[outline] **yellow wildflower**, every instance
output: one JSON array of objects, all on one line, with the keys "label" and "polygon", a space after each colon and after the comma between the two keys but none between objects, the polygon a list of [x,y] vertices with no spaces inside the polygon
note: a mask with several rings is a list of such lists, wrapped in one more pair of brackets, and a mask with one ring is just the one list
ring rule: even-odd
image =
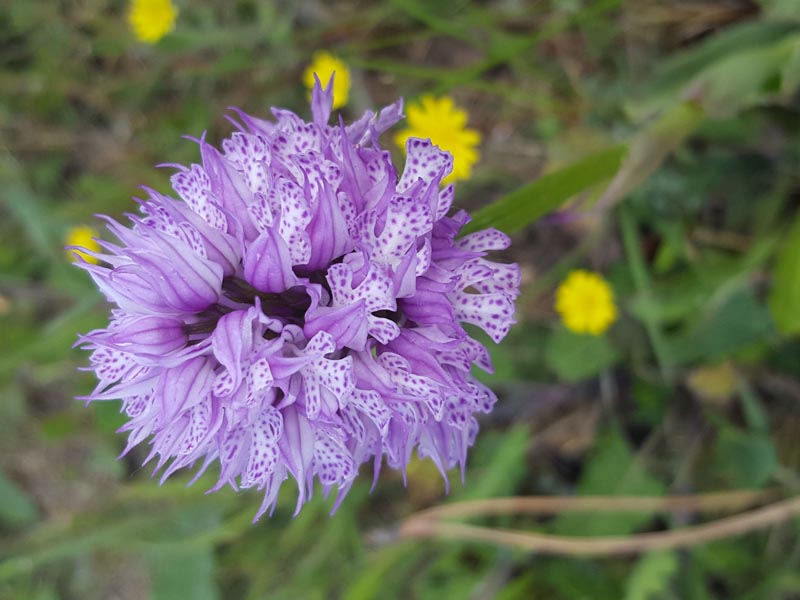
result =
[{"label": "yellow wildflower", "polygon": [[449,95],[438,98],[427,95],[421,98],[419,103],[409,105],[407,109],[408,128],[395,135],[395,141],[403,150],[409,137],[430,139],[432,143],[453,156],[454,165],[453,172],[443,181],[447,183],[458,180],[468,179],[471,175],[472,166],[479,158],[477,147],[481,140],[481,134],[477,131],[466,127],[468,114],[456,105]]},{"label": "yellow wildflower", "polygon": [[[101,249],[98,243],[94,238],[98,236],[98,232],[90,226],[77,226],[70,229],[66,238],[66,246],[79,246],[91,251],[99,252]],[[98,260],[82,251],[73,249],[67,250],[67,255],[73,262],[77,260],[76,254],[91,263],[97,264]]]},{"label": "yellow wildflower", "polygon": [[331,75],[335,73],[333,93],[333,109],[339,108],[347,104],[350,87],[350,76],[349,69],[343,61],[326,51],[321,51],[314,54],[312,62],[306,69],[303,76],[303,83],[309,90],[313,89],[315,83],[314,74],[318,77],[324,89],[327,85]]},{"label": "yellow wildflower", "polygon": [[177,8],[172,4],[171,0],[132,0],[128,14],[128,22],[136,37],[143,42],[153,44],[157,42],[168,33],[173,30],[178,12]]},{"label": "yellow wildflower", "polygon": [[617,311],[614,301],[613,291],[607,281],[599,274],[583,270],[573,270],[557,289],[555,310],[561,315],[564,324],[570,331],[580,334],[602,335],[617,318]]}]

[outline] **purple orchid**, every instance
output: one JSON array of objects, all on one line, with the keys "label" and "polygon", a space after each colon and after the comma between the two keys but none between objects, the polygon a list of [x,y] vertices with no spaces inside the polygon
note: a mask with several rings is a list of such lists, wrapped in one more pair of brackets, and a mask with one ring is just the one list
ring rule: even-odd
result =
[{"label": "purple orchid", "polygon": [[332,81],[324,91],[318,82],[312,96],[313,122],[307,123],[288,110],[273,109],[274,123],[238,111],[237,132],[223,142],[221,151],[198,139],[202,165],[176,166],[171,182],[181,201],[151,190],[128,227],[106,218],[119,243],[101,242],[102,252],[85,251],[101,263],[80,262],[113,305],[109,326],[81,337],[78,343],[92,352],[90,362],[99,382],[86,401],[122,399],[129,450],[148,439],[163,480],[180,468],[200,465],[198,475],[219,462],[219,480],[214,487],[257,488],[265,495],[256,519],[275,506],[280,485],[290,475],[298,482],[297,512],[312,495],[316,477],[326,494],[337,488],[336,508],[351,486],[362,463],[373,460],[375,482],[383,462],[404,472],[413,450],[433,460],[447,481],[446,470],[464,463],[478,429],[475,413],[490,411],[497,397],[470,374],[473,363],[491,373],[492,365],[486,347],[469,336],[460,323],[476,324],[498,343],[511,326],[520,279],[518,265],[497,264],[484,258],[488,251],[508,248],[508,236],[491,229],[455,238],[469,218],[463,210],[447,217],[454,198],[453,185],[442,188],[441,181],[452,170],[452,157],[423,139],[409,139],[405,170],[400,176],[377,138],[402,117],[402,100],[347,126],[330,126]]}]

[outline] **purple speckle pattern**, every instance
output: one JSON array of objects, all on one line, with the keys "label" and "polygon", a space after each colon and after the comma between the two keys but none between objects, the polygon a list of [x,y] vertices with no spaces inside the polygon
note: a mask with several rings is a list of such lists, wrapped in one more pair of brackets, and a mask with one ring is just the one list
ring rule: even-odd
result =
[{"label": "purple speckle pattern", "polygon": [[370,463],[375,482],[383,465],[404,471],[414,451],[434,461],[447,481],[447,470],[464,464],[478,429],[476,414],[489,412],[497,398],[471,375],[473,365],[491,373],[490,353],[462,327],[465,322],[482,329],[498,343],[511,327],[520,280],[519,266],[487,260],[488,251],[506,249],[511,241],[500,231],[486,230],[456,238],[469,216],[461,210],[450,216],[455,188],[440,183],[452,170],[452,157],[424,139],[409,139],[405,169],[398,173],[377,138],[402,117],[402,101],[350,124],[329,124],[332,90],[318,85],[312,95],[312,121],[307,123],[289,110],[273,109],[274,121],[261,120],[234,109],[237,130],[217,148],[198,138],[200,165],[170,165],[176,198],[150,189],[127,225],[104,218],[117,242],[103,242],[101,252],[85,251],[100,262],[80,262],[113,306],[107,326],[80,336],[78,345],[91,352],[89,366],[99,382],[86,401],[120,400],[127,443],[124,453],[143,443],[162,481],[178,470],[194,468],[197,478],[209,468],[217,474],[211,490],[254,488],[264,495],[255,519],[274,510],[282,483],[292,477],[298,486],[296,512],[312,497],[317,480],[324,494],[337,490],[334,511],[355,481],[361,464]]}]

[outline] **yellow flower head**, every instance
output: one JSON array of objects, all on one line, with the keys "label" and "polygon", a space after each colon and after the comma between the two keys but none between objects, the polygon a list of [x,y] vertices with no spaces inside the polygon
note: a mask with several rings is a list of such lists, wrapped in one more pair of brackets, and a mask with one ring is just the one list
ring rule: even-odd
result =
[{"label": "yellow flower head", "polygon": [[596,273],[583,270],[576,270],[571,272],[558,289],[556,293],[556,310],[561,315],[564,325],[573,332],[580,334],[602,335],[617,318],[617,311],[614,301],[613,291],[607,281]]},{"label": "yellow flower head", "polygon": [[349,97],[350,83],[350,71],[344,62],[326,51],[321,51],[314,54],[312,62],[306,69],[303,76],[303,83],[309,90],[313,89],[315,83],[314,74],[318,77],[322,86],[326,87],[331,76],[335,71],[333,94],[333,108],[336,109],[346,105]]},{"label": "yellow flower head", "polygon": [[448,96],[437,98],[427,95],[421,98],[419,103],[408,105],[407,112],[408,128],[395,135],[395,142],[404,150],[407,139],[412,138],[430,139],[432,143],[453,156],[454,165],[453,172],[443,181],[447,183],[470,178],[473,164],[480,158],[477,147],[482,138],[478,131],[467,128],[467,112],[456,106],[452,98]]},{"label": "yellow flower head", "polygon": [[153,44],[157,42],[165,35],[174,29],[175,21],[178,13],[177,9],[170,0],[132,0],[128,14],[128,22],[136,37],[143,42]]},{"label": "yellow flower head", "polygon": [[[98,232],[90,226],[77,226],[70,229],[66,238],[66,246],[79,246],[91,251],[97,252],[101,250],[100,246],[94,238],[98,236]],[[77,260],[76,254],[91,263],[97,264],[98,260],[91,256],[79,250],[71,249],[67,251],[67,255],[73,262]]]}]

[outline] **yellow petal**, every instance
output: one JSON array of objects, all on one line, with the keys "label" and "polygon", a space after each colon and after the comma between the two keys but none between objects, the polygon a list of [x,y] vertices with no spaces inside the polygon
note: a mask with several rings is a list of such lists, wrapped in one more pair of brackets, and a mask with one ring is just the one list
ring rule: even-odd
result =
[{"label": "yellow petal", "polygon": [[457,106],[450,96],[436,97],[426,94],[415,103],[410,104],[406,109],[409,128],[395,135],[394,142],[403,149],[408,138],[413,137],[430,140],[436,146],[452,155],[454,164],[453,171],[443,180],[444,184],[461,179],[466,179],[471,176],[472,166],[479,160],[479,152],[477,147],[482,138],[478,131],[466,128],[468,113]]},{"label": "yellow petal", "polygon": [[[67,246],[78,246],[94,252],[99,252],[101,249],[98,243],[94,238],[98,236],[98,232],[90,226],[78,226],[70,229],[65,240]],[[94,257],[79,250],[71,249],[66,252],[69,259],[74,262],[78,260],[76,255],[91,263],[96,264],[98,261]]]}]

